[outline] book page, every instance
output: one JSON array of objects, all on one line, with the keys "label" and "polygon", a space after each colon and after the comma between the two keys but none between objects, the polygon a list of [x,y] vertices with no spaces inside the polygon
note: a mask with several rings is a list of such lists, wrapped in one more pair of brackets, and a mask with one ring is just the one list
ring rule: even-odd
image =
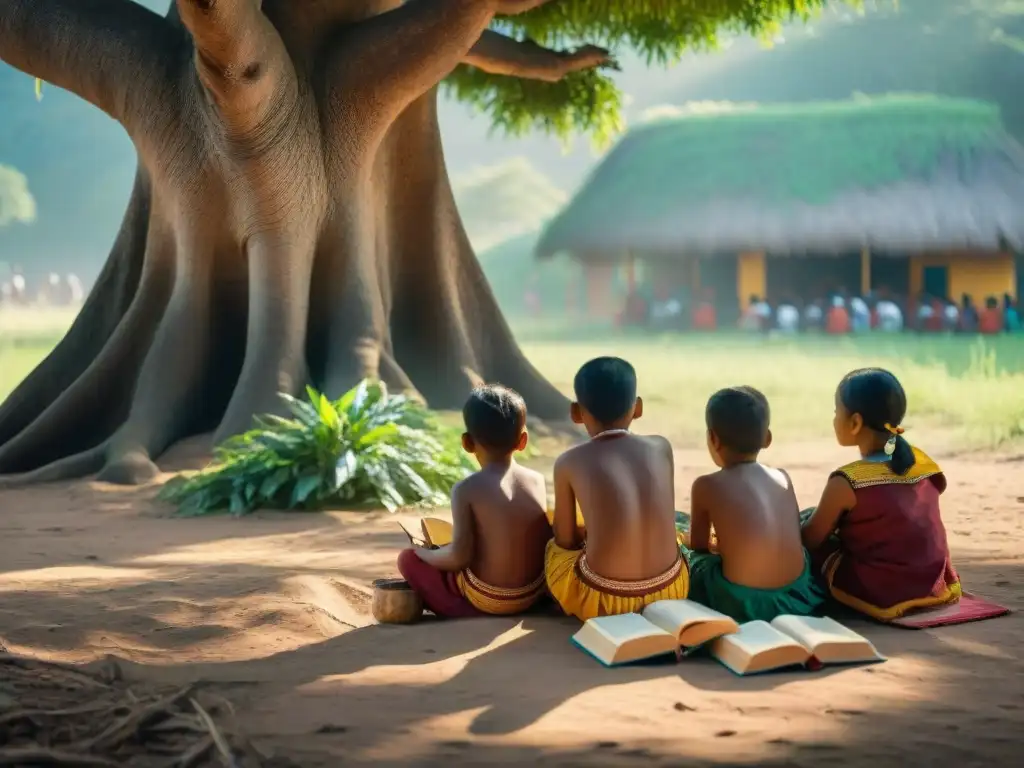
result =
[{"label": "book page", "polygon": [[694,624],[706,622],[713,622],[724,626],[723,632],[734,627],[735,623],[731,618],[698,603],[684,599],[658,601],[646,607],[642,613],[643,617],[656,626],[674,635],[679,635],[688,627]]},{"label": "book page", "polygon": [[734,644],[747,656],[752,658],[758,655],[775,649],[794,646],[801,648],[809,655],[807,649],[795,639],[781,632],[768,623],[760,620],[741,624],[738,632],[721,637],[716,640],[716,644],[723,643]]},{"label": "book page", "polygon": [[787,615],[776,617],[771,625],[781,632],[793,638],[815,656],[821,646],[838,645],[863,648],[863,658],[881,658],[874,647],[866,638],[831,618],[825,617],[802,617]]},{"label": "book page", "polygon": [[421,524],[425,540],[429,545],[437,547],[442,547],[451,543],[453,535],[453,526],[451,522],[440,518],[432,517],[427,517],[422,519]]},{"label": "book page", "polygon": [[635,613],[623,616],[603,617],[587,621],[572,639],[573,643],[606,665],[613,666],[678,653],[678,647],[675,636],[657,628]]},{"label": "book page", "polygon": [[619,646],[634,639],[654,635],[667,635],[675,636],[675,632],[668,632],[656,626],[639,614],[631,613],[621,615],[600,617],[588,620],[585,625],[591,626],[615,645]]},{"label": "book page", "polygon": [[606,636],[589,623],[585,623],[571,639],[575,645],[607,666],[611,666],[614,662],[616,653],[618,649]]},{"label": "book page", "polygon": [[403,519],[397,520],[400,526],[409,539],[411,544],[415,547],[421,547],[427,544],[420,519]]}]

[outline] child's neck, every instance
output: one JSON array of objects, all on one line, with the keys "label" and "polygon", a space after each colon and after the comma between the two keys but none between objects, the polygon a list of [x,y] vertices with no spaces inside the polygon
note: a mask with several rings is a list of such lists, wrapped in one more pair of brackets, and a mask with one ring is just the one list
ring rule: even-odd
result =
[{"label": "child's neck", "polygon": [[871,439],[866,439],[857,445],[863,459],[884,452],[885,445],[888,438],[877,438],[872,435]]},{"label": "child's neck", "polygon": [[476,457],[482,471],[494,471],[503,472],[508,470],[515,463],[513,454],[493,455],[478,453]]},{"label": "child's neck", "polygon": [[758,453],[752,454],[722,455],[722,470],[727,470],[742,466],[758,463]]}]

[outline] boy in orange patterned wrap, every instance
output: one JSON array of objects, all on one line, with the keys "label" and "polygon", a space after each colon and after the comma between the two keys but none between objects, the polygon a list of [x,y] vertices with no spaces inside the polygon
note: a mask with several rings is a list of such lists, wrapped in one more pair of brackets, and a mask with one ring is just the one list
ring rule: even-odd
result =
[{"label": "boy in orange patterned wrap", "polygon": [[908,445],[900,425],[906,412],[906,395],[894,374],[878,368],[854,370],[841,381],[836,393],[834,428],[839,445],[859,448],[861,458],[832,472],[818,506],[803,524],[803,543],[812,552],[833,599],[880,621],[891,621],[912,610],[957,602],[961,597],[961,585],[950,559],[946,533],[940,516],[939,499],[947,484],[941,469],[925,453]]}]

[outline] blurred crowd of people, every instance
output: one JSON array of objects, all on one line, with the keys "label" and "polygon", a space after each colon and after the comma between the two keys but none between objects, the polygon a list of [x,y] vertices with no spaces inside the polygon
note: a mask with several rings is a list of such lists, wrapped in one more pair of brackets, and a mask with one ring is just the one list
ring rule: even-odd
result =
[{"label": "blurred crowd of people", "polygon": [[803,303],[790,299],[774,304],[760,297],[752,296],[740,319],[740,328],[751,331],[775,331],[786,333],[809,331],[833,334],[861,333],[875,331],[894,333],[909,330],[924,333],[970,333],[993,334],[1020,332],[1021,318],[1015,299],[1007,293],[1000,297],[988,296],[980,307],[971,296],[964,294],[958,302],[949,297],[939,298],[922,294],[916,299],[904,300],[886,293],[852,297],[838,293],[827,298]]},{"label": "blurred crowd of people", "polygon": [[0,307],[35,306],[42,305],[64,307],[75,306],[83,302],[85,294],[83,284],[79,277],[73,273],[59,274],[50,272],[44,280],[35,281],[27,279],[20,267],[16,267],[0,281]]},{"label": "blurred crowd of people", "polygon": [[736,312],[722,311],[709,289],[692,301],[675,297],[645,298],[637,292],[627,296],[619,321],[626,325],[639,325],[666,330],[716,330],[736,324],[741,329],[753,332],[774,332],[792,334],[807,332],[838,334],[877,332],[899,333],[906,330],[924,333],[974,333],[989,334],[1021,332],[1021,316],[1015,299],[1010,295],[986,297],[980,306],[970,295],[963,295],[959,301],[922,294],[915,299],[896,296],[886,291],[859,296],[838,292],[818,299],[804,300],[790,297],[774,302],[759,296],[751,296],[735,322]]}]

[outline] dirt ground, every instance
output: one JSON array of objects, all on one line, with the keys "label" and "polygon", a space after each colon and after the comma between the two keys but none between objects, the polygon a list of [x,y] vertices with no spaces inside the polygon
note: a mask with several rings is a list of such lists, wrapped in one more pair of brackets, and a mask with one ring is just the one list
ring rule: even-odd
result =
[{"label": "dirt ground", "polygon": [[[373,626],[368,614],[370,581],[394,573],[394,557],[405,541],[392,517],[360,514],[262,514],[247,518],[174,519],[154,497],[155,489],[128,490],[95,484],[70,484],[0,494],[0,637],[11,651],[58,660],[89,661],[110,654],[125,660],[129,674],[161,681],[211,680],[235,703],[244,725],[262,745],[306,767],[371,764],[431,765],[451,762],[567,765],[946,766],[1017,766],[1024,720],[1024,620],[1019,613],[989,622],[918,632],[857,624],[891,660],[878,666],[739,679],[710,660],[608,671],[569,645],[574,621],[544,616],[445,623],[430,621],[413,627]],[[1024,462],[1020,456],[957,455],[935,451],[951,482],[943,509],[957,565],[967,588],[1018,610],[1024,608]],[[814,504],[829,470],[850,459],[842,450],[825,441],[773,449],[768,459],[790,469],[804,505]],[[680,505],[695,474],[709,468],[703,450],[678,453]],[[177,467],[196,462],[188,446],[178,452]]]}]

